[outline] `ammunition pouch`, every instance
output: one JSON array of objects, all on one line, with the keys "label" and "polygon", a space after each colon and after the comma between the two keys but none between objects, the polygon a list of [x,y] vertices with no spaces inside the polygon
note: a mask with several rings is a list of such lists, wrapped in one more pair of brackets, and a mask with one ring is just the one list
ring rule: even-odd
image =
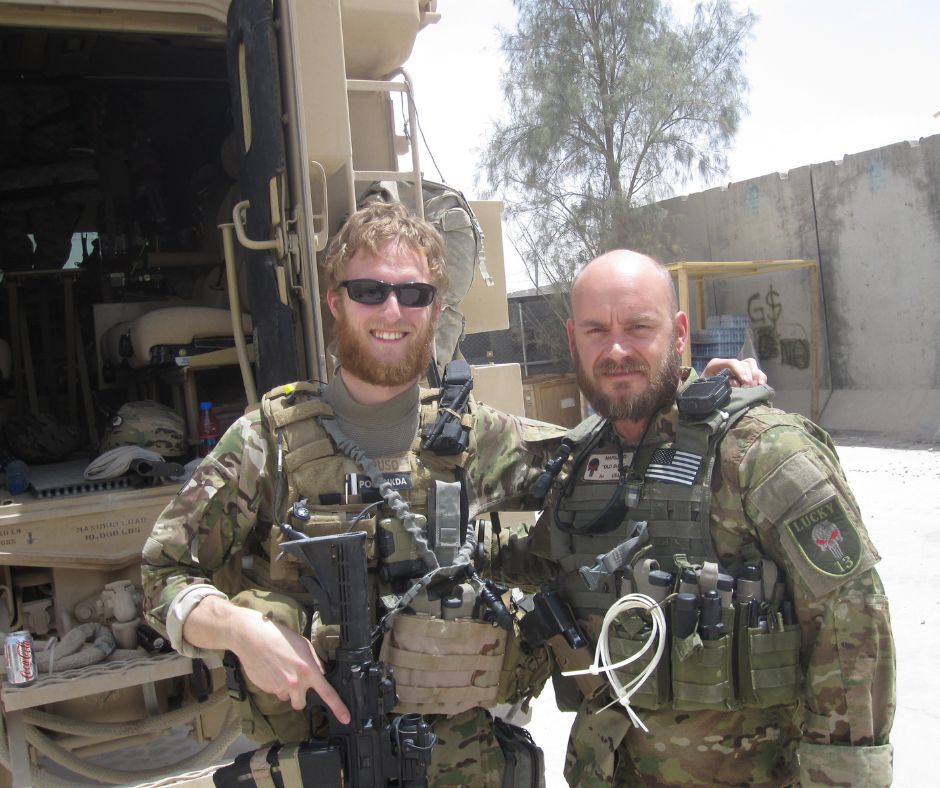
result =
[{"label": "ammunition pouch", "polygon": [[[657,667],[631,698],[631,705],[637,709],[654,710],[670,707],[677,710],[733,710],[743,706],[760,708],[796,703],[800,696],[802,678],[799,657],[801,634],[799,625],[788,625],[781,628],[749,627],[745,604],[722,608],[723,636],[713,640],[703,640],[697,632],[683,638],[676,638],[669,634],[669,645]],[[608,632],[611,661],[620,661],[640,651],[646,642],[642,618],[631,615],[612,626]],[[622,685],[632,680],[648,666],[653,652],[652,648],[642,657],[617,671]]]},{"label": "ammunition pouch", "polygon": [[745,705],[764,708],[776,705],[793,703],[799,697],[802,679],[799,655],[801,633],[799,625],[785,625],[782,630],[770,631],[765,628],[749,626],[743,605],[737,605],[738,624],[735,633],[737,640],[738,686],[739,696]]},{"label": "ammunition pouch", "polygon": [[391,628],[383,640],[379,658],[395,676],[398,701],[394,709],[395,713],[412,713],[453,715],[475,707],[490,708],[499,700],[499,683],[507,651],[507,632],[488,623],[464,618],[446,620],[419,613],[411,614],[402,612],[395,617]]},{"label": "ammunition pouch", "polygon": [[[652,673],[631,698],[631,705],[641,709],[656,710],[668,706],[670,699],[670,664],[668,659],[662,659]],[[617,662],[632,656],[641,650],[647,641],[642,629],[644,622],[638,617],[630,617],[611,626],[608,635],[611,660]],[[655,652],[651,647],[644,655],[617,671],[619,680],[625,685],[633,680],[649,666]]]},{"label": "ammunition pouch", "polygon": [[544,763],[544,752],[536,745],[529,732],[525,729],[511,724],[499,718],[493,718],[493,732],[504,754],[505,765],[502,788],[545,788]]},{"label": "ammunition pouch", "polygon": [[722,613],[726,633],[716,640],[699,640],[701,648],[695,643],[696,633],[684,639],[671,638],[671,655],[673,708],[683,710],[718,709],[725,710],[734,709],[741,705],[735,697],[732,666],[733,652],[734,608],[723,608]]}]

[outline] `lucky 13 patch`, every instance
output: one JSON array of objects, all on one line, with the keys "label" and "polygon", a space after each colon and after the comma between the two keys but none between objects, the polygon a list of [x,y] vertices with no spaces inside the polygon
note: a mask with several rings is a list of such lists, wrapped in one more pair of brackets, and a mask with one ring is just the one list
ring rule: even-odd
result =
[{"label": "lucky 13 patch", "polygon": [[834,577],[847,575],[859,565],[862,553],[862,543],[857,530],[850,520],[840,500],[832,497],[785,523],[786,527],[806,560],[818,571]]}]

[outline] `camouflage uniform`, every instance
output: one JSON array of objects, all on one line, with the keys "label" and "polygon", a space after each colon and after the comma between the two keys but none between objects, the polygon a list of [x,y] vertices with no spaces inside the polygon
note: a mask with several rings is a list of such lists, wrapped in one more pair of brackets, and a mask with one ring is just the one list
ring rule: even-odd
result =
[{"label": "camouflage uniform", "polygon": [[[216,593],[218,588],[233,596],[233,603],[253,605],[252,599],[285,589],[272,582],[271,527],[275,521],[275,453],[272,435],[259,411],[240,418],[225,434],[188,483],[161,514],[143,551],[143,580],[149,621],[166,632],[168,610],[181,592]],[[468,481],[470,518],[489,509],[531,510],[536,506],[526,495],[547,453],[545,442],[557,438],[563,431],[548,425],[512,417],[483,405],[472,405],[475,421],[468,455],[463,463]],[[504,761],[485,709],[475,708],[452,717],[434,719],[433,728],[439,738],[431,769],[432,785],[460,785],[501,786]],[[309,733],[303,716],[272,696],[251,696],[270,726],[257,726],[252,737],[260,740],[305,738]],[[331,479],[323,484],[338,494],[343,493],[345,474],[359,471],[350,460],[336,455]],[[277,622],[301,631],[304,614],[300,609]],[[170,635],[176,649],[196,657],[200,651],[181,640],[181,632]],[[429,452],[418,452],[418,460],[432,465],[434,458]],[[312,637],[320,652],[315,625]]]},{"label": "camouflage uniform", "polygon": [[[804,678],[798,703],[756,708],[730,703],[730,709],[679,711],[667,704],[658,710],[636,709],[650,733],[634,728],[619,705],[594,715],[612,699],[605,693],[591,702],[583,699],[570,738],[565,774],[571,786],[626,785],[746,785],[750,786],[811,785],[890,786],[892,750],[888,740],[895,709],[895,658],[887,601],[880,578],[872,567],[879,557],[870,541],[828,434],[807,420],[760,404],[750,409],[723,437],[711,481],[710,534],[722,566],[742,565],[741,558],[761,554],[785,571],[788,598],[793,600],[801,634],[799,657]],[[548,560],[542,567],[543,580],[559,574],[557,543],[563,536],[547,512],[527,539],[517,541],[518,561],[526,560],[527,580],[533,581],[533,555]],[[670,446],[676,439],[679,414],[675,406],[654,419],[643,446]],[[600,622],[573,603],[578,620],[594,645]],[[838,527],[817,538],[811,526],[822,519]],[[586,465],[572,471],[582,476],[591,471]],[[625,524],[613,542],[627,538]]]}]

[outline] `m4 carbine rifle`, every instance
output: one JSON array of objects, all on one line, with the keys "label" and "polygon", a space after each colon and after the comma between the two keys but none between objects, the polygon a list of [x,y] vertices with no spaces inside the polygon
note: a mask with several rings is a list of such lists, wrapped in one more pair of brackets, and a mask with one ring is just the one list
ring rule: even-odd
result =
[{"label": "m4 carbine rifle", "polygon": [[[276,788],[291,788],[296,785],[324,788],[384,788],[391,785],[406,788],[426,788],[432,749],[437,739],[419,713],[389,717],[396,700],[394,678],[372,657],[373,638],[369,623],[366,533],[354,532],[322,537],[307,537],[288,526],[281,526],[293,538],[280,547],[312,568],[312,573],[300,579],[314,597],[323,623],[340,625],[340,640],[335,659],[326,675],[351,714],[350,723],[343,725],[328,710],[329,734],[326,740],[311,739],[296,746],[272,747],[266,756]],[[250,762],[255,752],[238,756],[233,764],[215,772],[214,783],[221,788],[240,788],[246,784],[244,774],[251,774]],[[308,706],[319,702],[313,690],[308,690]]]}]

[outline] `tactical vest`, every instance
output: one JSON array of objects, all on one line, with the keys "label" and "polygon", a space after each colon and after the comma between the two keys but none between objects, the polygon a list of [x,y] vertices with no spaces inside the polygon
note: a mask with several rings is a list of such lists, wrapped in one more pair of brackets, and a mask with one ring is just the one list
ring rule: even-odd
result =
[{"label": "tactical vest", "polygon": [[[615,478],[607,445],[619,448],[606,422],[595,418],[568,436],[580,443],[566,491],[557,508],[558,521],[573,532],[551,528],[551,553],[563,569],[558,589],[595,643],[603,616],[616,600],[634,590],[626,579],[628,573],[616,562],[599,560],[608,553],[620,560],[633,524],[645,522],[648,541],[625,563],[635,571],[650,558],[675,576],[680,567],[719,563],[710,531],[709,515],[712,473],[720,441],[732,425],[752,406],[767,399],[768,388],[735,389],[726,407],[697,422],[680,417],[674,442],[653,446],[641,445],[635,452],[623,485]],[[638,709],[654,710],[668,706],[678,710],[731,710],[743,705],[762,708],[796,702],[802,681],[799,661],[800,629],[797,624],[767,626],[750,620],[746,604],[736,602],[720,606],[721,636],[704,641],[696,631],[680,638],[669,632],[666,654],[629,702]],[[608,631],[607,644],[613,662],[641,654],[647,641],[643,616],[623,617]],[[626,685],[650,664],[651,652],[616,671]],[[579,703],[571,684],[562,680],[555,685],[561,704]],[[582,534],[575,532],[605,511],[610,522],[594,523],[600,533]],[[590,484],[583,475],[600,472],[606,480]],[[772,607],[759,610],[777,622],[777,610]],[[762,558],[755,552],[741,557],[759,563]],[[621,495],[626,506],[618,510],[616,497]]]},{"label": "tactical vest", "polygon": [[[571,523],[572,534],[553,527],[551,534],[551,556],[563,569],[558,588],[580,619],[605,612],[621,595],[631,590],[618,588],[614,576],[599,583],[596,590],[588,589],[578,569],[593,566],[598,556],[620,546],[631,532],[632,524],[645,522],[649,540],[640,555],[657,560],[662,570],[676,572],[675,556],[684,556],[691,565],[718,560],[709,529],[709,510],[712,472],[720,440],[731,426],[753,405],[768,399],[767,387],[734,389],[729,404],[702,421],[689,421],[680,417],[675,442],[652,446],[642,445],[631,456],[624,485],[614,479],[592,483],[584,478],[592,470],[586,466],[592,456],[617,454],[617,439],[611,433],[612,427],[595,415],[567,435],[575,442],[575,454],[568,482],[558,506],[559,516]],[[580,534],[576,532],[604,511],[619,495],[625,500],[626,510],[621,523],[610,523],[613,528],[605,533]]]},{"label": "tactical vest", "polygon": [[[349,521],[363,510],[365,503],[342,504],[347,492],[348,474],[363,474],[352,460],[337,451],[319,420],[333,417],[330,407],[320,396],[319,386],[302,382],[279,387],[264,395],[262,402],[262,412],[276,451],[279,444],[284,474],[275,481],[274,516],[311,536],[338,533],[349,528]],[[389,470],[392,475],[396,471],[409,480],[409,487],[395,486],[413,512],[428,515],[428,491],[435,487],[435,482],[454,483],[456,469],[464,466],[476,448],[472,430],[471,443],[466,453],[456,456],[439,456],[420,450],[420,436],[425,425],[433,422],[437,412],[437,390],[422,390],[420,394],[419,429],[411,448],[403,458],[401,467]],[[262,571],[253,573],[259,582],[271,580],[277,590],[296,594],[304,592],[297,580],[301,567],[288,557],[277,558],[283,537],[276,523],[270,525],[270,539],[261,549]],[[377,521],[381,516],[360,518],[352,529],[367,532],[370,566],[377,566],[378,558],[375,542]]]},{"label": "tactical vest", "polygon": [[[333,418],[331,408],[321,399],[318,385],[298,383],[274,389],[262,398],[262,412],[285,471],[276,485],[274,513],[281,521],[310,536],[332,534],[351,529],[364,531],[368,538],[368,556],[374,590],[373,599],[390,591],[390,585],[379,578],[389,563],[382,524],[387,522],[383,513],[353,521],[366,504],[321,503],[325,498],[334,500],[344,493],[348,474],[362,472],[352,460],[338,453],[319,420]],[[507,648],[507,631],[470,618],[468,611],[451,620],[424,613],[403,612],[396,615],[391,629],[383,640],[379,657],[394,671],[399,702],[395,709],[396,713],[453,714],[478,706],[488,707],[496,704],[501,673],[513,668],[505,663],[515,649]],[[464,418],[471,431],[467,452],[453,456],[440,456],[421,449],[422,434],[437,417],[439,390],[420,390],[419,428],[407,458],[410,487],[395,486],[413,513],[430,517],[430,492],[438,499],[443,485],[453,487],[456,469],[464,467],[476,450],[472,404]],[[304,593],[298,577],[305,569],[287,556],[277,558],[283,535],[276,524],[271,525],[269,539],[255,559],[254,579],[299,596]],[[462,516],[449,505],[450,521]],[[451,522],[438,533],[458,530]]]}]

